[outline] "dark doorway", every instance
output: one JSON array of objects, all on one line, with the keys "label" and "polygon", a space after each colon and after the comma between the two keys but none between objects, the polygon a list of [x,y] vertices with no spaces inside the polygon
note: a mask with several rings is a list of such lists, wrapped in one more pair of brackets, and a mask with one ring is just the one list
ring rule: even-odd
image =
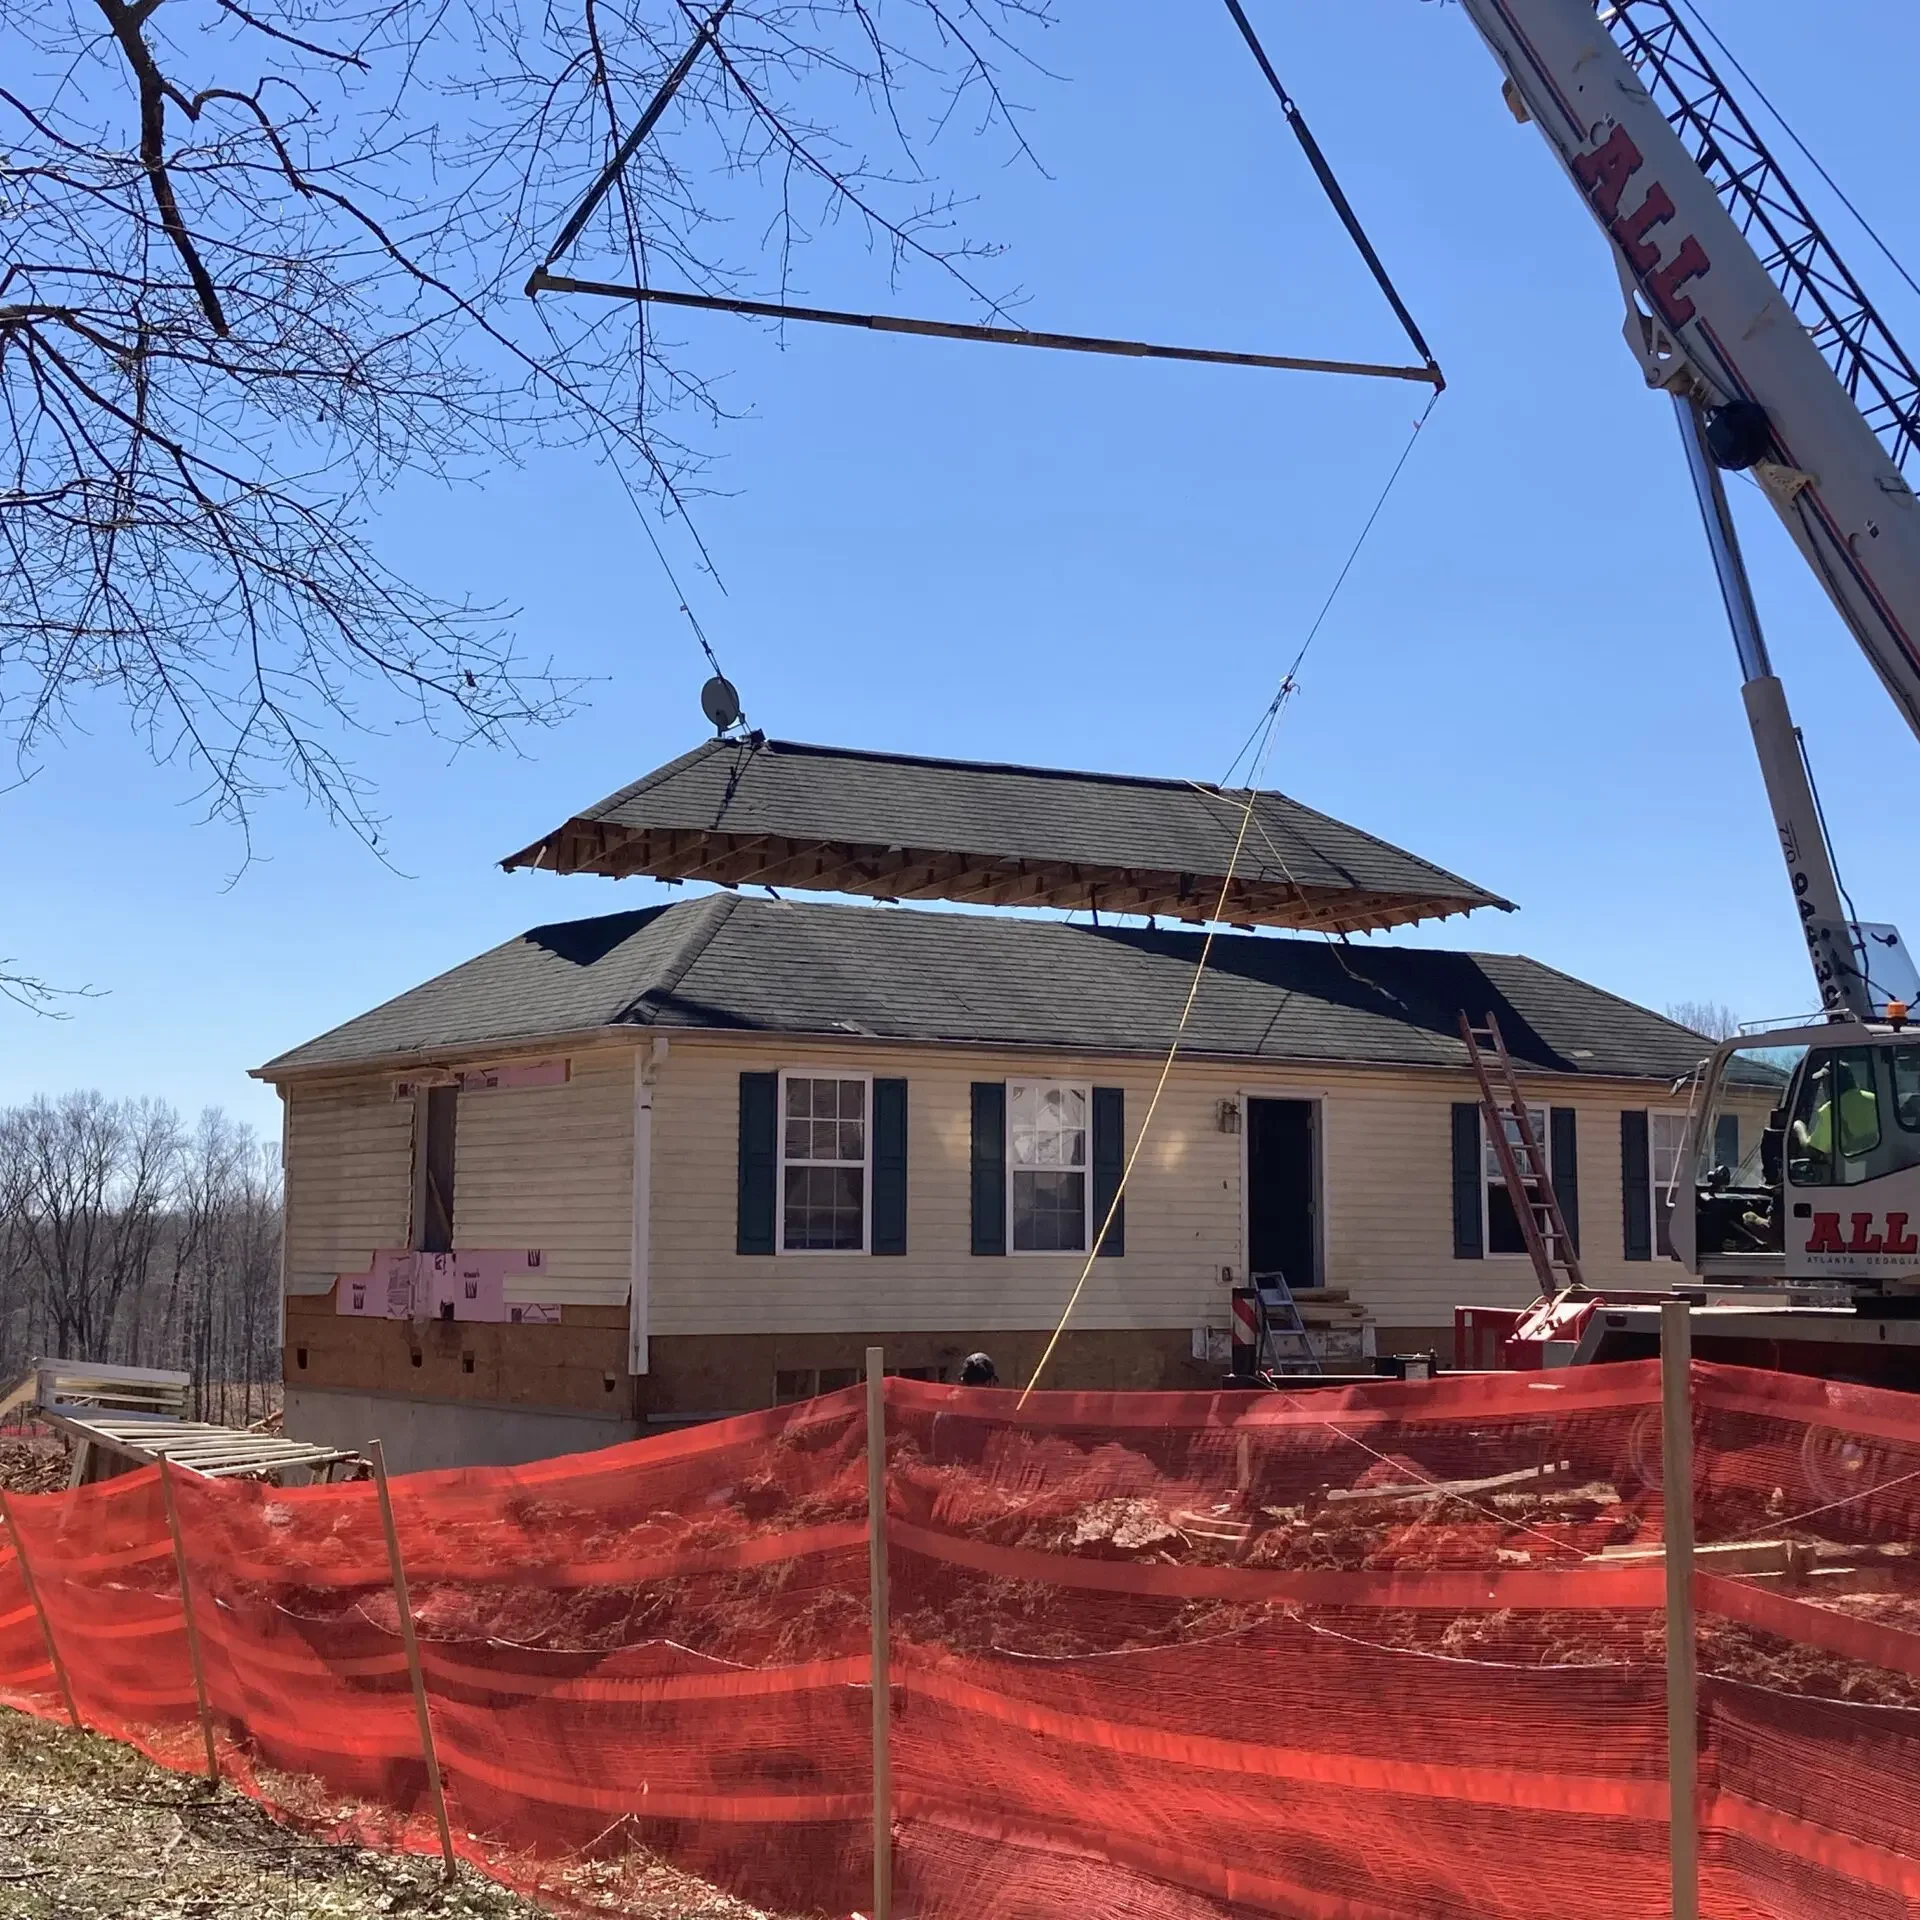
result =
[{"label": "dark doorway", "polygon": [[1253,1275],[1282,1273],[1292,1289],[1319,1286],[1314,1101],[1249,1099],[1247,1105],[1247,1195],[1249,1267]]}]

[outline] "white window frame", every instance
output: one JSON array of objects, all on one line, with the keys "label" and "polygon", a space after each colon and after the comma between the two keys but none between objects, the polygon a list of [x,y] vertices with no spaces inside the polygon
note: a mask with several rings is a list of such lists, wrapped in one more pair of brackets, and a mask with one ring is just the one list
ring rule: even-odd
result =
[{"label": "white window frame", "polygon": [[[1496,1182],[1504,1187],[1504,1175],[1489,1132],[1486,1112],[1481,1108],[1479,1134],[1482,1153],[1481,1205],[1483,1257],[1491,1259],[1530,1259],[1525,1245],[1513,1252],[1496,1252],[1491,1246],[1491,1194]],[[1526,1104],[1529,1120],[1546,1159],[1550,1183],[1554,1175],[1551,1117],[1551,1105],[1536,1106],[1530,1101]],[[1507,1110],[1502,1107],[1502,1126],[1508,1117]]]},{"label": "white window frame", "polygon": [[[777,1092],[776,1217],[776,1251],[781,1256],[854,1258],[871,1254],[873,1179],[873,1075],[830,1067],[802,1065],[780,1069]],[[863,1140],[862,1227],[860,1248],[789,1247],[786,1240],[785,1175],[790,1164],[796,1166],[855,1165],[851,1162],[788,1161],[786,1089],[790,1080],[860,1082],[865,1088],[863,1107]]]},{"label": "white window frame", "polygon": [[[1004,1152],[1006,1167],[1004,1202],[1006,1213],[1006,1244],[1009,1257],[1032,1258],[1086,1258],[1098,1227],[1093,1218],[1094,1197],[1092,1188],[1094,1144],[1093,1087],[1091,1083],[1049,1078],[1007,1080]],[[1015,1096],[1017,1088],[1042,1092],[1056,1090],[1078,1092],[1083,1098],[1086,1117],[1086,1162],[1080,1170],[1084,1180],[1083,1243],[1075,1248],[1042,1249],[1038,1248],[1019,1249],[1015,1245],[1014,1179],[1017,1171],[1041,1171],[1036,1167],[1016,1168],[1013,1145]]]},{"label": "white window frame", "polygon": [[[1687,1109],[1651,1108],[1647,1110],[1648,1170],[1652,1250],[1655,1260],[1671,1258],[1671,1208],[1677,1208],[1680,1194],[1689,1184],[1684,1152],[1686,1124],[1690,1116]],[[1676,1148],[1673,1180],[1668,1184],[1659,1179],[1656,1140],[1656,1122],[1662,1118],[1673,1118],[1680,1122],[1681,1138]],[[1668,1248],[1660,1247],[1663,1206],[1670,1207],[1666,1216]]]}]

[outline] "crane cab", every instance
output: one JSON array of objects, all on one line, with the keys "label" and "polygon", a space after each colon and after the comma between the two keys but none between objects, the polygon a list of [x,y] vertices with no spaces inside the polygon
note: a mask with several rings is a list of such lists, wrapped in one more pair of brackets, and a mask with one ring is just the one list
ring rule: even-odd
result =
[{"label": "crane cab", "polygon": [[1670,1233],[1674,1253],[1689,1272],[1721,1284],[1830,1284],[1863,1294],[1920,1294],[1920,1034],[1906,1028],[1903,1008],[1885,1025],[1837,1023],[1743,1037],[1722,1044],[1702,1070],[1676,1172]]}]

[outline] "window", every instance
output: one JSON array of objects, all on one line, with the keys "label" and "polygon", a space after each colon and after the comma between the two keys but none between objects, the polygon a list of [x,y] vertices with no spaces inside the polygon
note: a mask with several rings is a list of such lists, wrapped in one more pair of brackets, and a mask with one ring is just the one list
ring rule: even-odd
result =
[{"label": "window", "polygon": [[1901,1046],[1891,1050],[1889,1057],[1892,1078],[1894,1114],[1899,1127],[1907,1133],[1920,1133],[1920,1046]]},{"label": "window", "polygon": [[1792,1184],[1799,1187],[1854,1186],[1920,1165],[1920,1046],[1898,1046],[1812,1050],[1802,1069],[1787,1134],[1787,1171]]},{"label": "window", "polygon": [[[1485,1210],[1483,1218],[1486,1251],[1491,1255],[1525,1255],[1527,1248],[1512,1196],[1508,1189],[1492,1134],[1482,1117]],[[1549,1112],[1545,1107],[1528,1107],[1528,1118],[1533,1137],[1545,1161],[1551,1162]],[[1528,1161],[1520,1142],[1519,1121],[1509,1113],[1503,1115],[1504,1128],[1523,1175],[1528,1171]]]},{"label": "window", "polygon": [[1088,1238],[1089,1195],[1088,1190],[1090,1089],[1085,1086],[1012,1082],[1008,1088],[1008,1147],[1009,1193],[1013,1252],[1086,1252]]},{"label": "window", "polygon": [[1880,1144],[1881,1126],[1872,1051],[1866,1048],[1818,1050],[1808,1056],[1788,1133],[1788,1170],[1794,1186],[1849,1186],[1870,1177],[1869,1161]]},{"label": "window", "polygon": [[869,1173],[868,1081],[864,1078],[802,1076],[782,1075],[781,1138],[781,1251],[865,1251]]},{"label": "window", "polygon": [[787,1405],[808,1400],[855,1385],[861,1376],[856,1368],[778,1369],[775,1374],[775,1405]]},{"label": "window", "polygon": [[1657,1253],[1661,1257],[1672,1257],[1671,1222],[1681,1178],[1683,1146],[1688,1116],[1677,1111],[1652,1111],[1648,1117],[1648,1132],[1651,1194]]}]

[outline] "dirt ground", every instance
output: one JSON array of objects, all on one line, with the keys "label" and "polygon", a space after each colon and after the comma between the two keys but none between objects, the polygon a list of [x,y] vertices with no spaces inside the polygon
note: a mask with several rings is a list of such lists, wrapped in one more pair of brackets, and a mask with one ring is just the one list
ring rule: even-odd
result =
[{"label": "dirt ground", "polygon": [[[493,1885],[465,1866],[452,1886],[442,1883],[438,1863],[322,1844],[279,1826],[248,1799],[161,1770],[123,1747],[0,1709],[0,1916],[13,1920],[383,1920],[385,1916],[419,1916],[421,1920],[531,1920],[543,1910]],[[636,1920],[760,1920],[753,1909],[697,1881],[658,1866],[647,1873],[648,1896],[637,1906],[627,1888],[618,1910]]]}]

